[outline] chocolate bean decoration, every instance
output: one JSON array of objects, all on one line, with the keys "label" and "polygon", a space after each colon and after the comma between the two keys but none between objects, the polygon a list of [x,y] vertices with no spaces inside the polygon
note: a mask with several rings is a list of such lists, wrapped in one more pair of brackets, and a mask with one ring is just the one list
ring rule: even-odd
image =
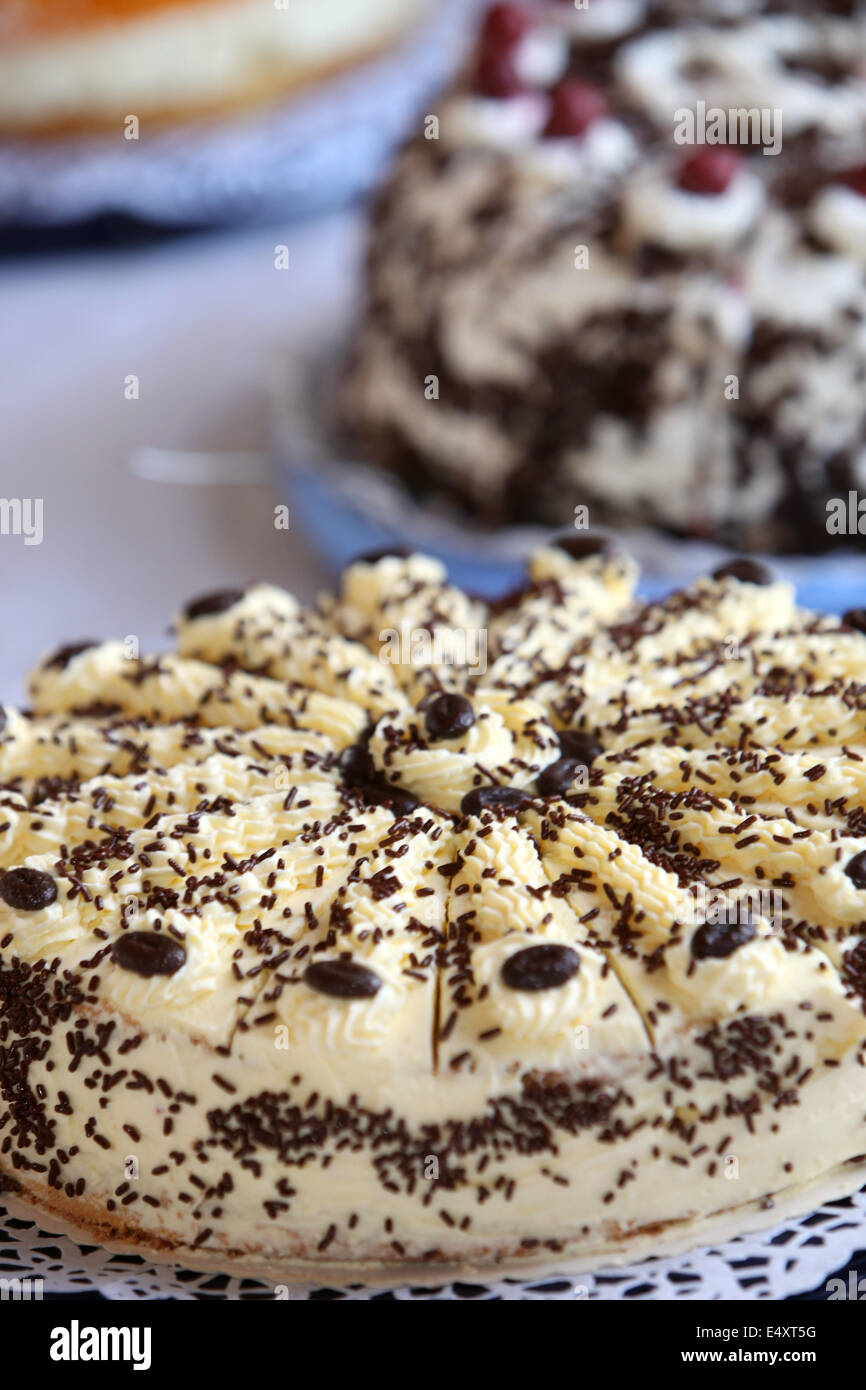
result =
[{"label": "chocolate bean decoration", "polygon": [[502,968],[502,979],[509,988],[518,991],[536,992],[562,986],[578,972],[580,961],[578,953],[567,945],[556,943],[546,943],[531,946],[518,951],[509,957]]},{"label": "chocolate bean decoration", "polygon": [[146,978],[158,975],[170,976],[182,968],[186,960],[186,951],[180,943],[162,932],[142,931],[127,931],[115,941],[112,950],[112,960],[122,968]]},{"label": "chocolate bean decoration", "polygon": [[369,998],[377,993],[384,981],[372,970],[355,960],[327,959],[310,963],[305,972],[304,979],[308,986],[318,992],[332,997],[346,999]]}]

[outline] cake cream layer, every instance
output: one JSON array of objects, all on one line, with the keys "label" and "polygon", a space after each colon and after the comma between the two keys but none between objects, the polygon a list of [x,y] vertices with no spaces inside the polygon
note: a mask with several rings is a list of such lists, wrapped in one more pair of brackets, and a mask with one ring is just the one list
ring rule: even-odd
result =
[{"label": "cake cream layer", "polygon": [[272,0],[218,0],[215,4],[185,3],[139,6],[131,14],[116,9],[81,15],[56,31],[38,21],[0,27],[0,127],[8,132],[113,121],[120,125],[127,116],[219,109],[258,95],[270,96],[387,45],[420,10],[420,0],[295,0],[280,6]]},{"label": "cake cream layer", "polygon": [[[798,609],[791,588],[744,560],[652,605],[634,598],[635,566],[598,538],[575,532],[535,551],[522,588],[492,607],[459,591],[435,559],[391,554],[354,562],[337,592],[308,609],[272,585],[204,596],[176,616],[176,652],[135,656],[119,643],[75,643],[43,658],[30,680],[30,710],[4,709],[0,734],[0,1182],[94,1238],[246,1267],[367,1262],[380,1267],[584,1258],[651,1237],[682,1240],[719,1212],[735,1221],[849,1165],[866,1153],[866,820],[866,618],[854,611],[843,622]],[[464,625],[485,634],[484,658],[453,659]]]}]

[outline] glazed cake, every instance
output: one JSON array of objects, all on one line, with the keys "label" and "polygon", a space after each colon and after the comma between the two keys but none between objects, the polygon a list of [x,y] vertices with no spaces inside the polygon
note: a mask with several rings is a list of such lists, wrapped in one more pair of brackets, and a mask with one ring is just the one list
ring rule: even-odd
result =
[{"label": "glazed cake", "polygon": [[721,1223],[733,1232],[863,1182],[866,1125],[866,612],[835,619],[797,610],[791,589],[750,561],[739,561],[654,605],[634,599],[634,565],[598,540],[573,534],[536,552],[523,589],[491,609],[450,585],[439,562],[419,555],[367,557],[349,566],[339,593],[308,610],[270,584],[195,600],[178,618],[176,651],[139,659],[120,643],[76,643],[45,658],[31,679],[32,710],[5,709],[0,751],[0,1182],[7,1201],[37,1211],[42,1226],[196,1267],[321,1278],[440,1279],[446,1270],[570,1268],[696,1242]]},{"label": "glazed cake", "polygon": [[593,523],[654,525],[682,535],[714,538],[739,548],[820,550],[828,545],[826,502],[866,482],[866,12],[859,6],[712,4],[595,0],[584,9],[552,3],[492,6],[464,74],[426,116],[423,130],[402,152],[373,214],[364,314],[346,385],[343,415],[363,456],[394,471],[421,495],[441,494],[481,521],[570,524],[573,506],[586,505]]},{"label": "glazed cake", "polygon": [[94,130],[119,130],[130,113],[150,125],[222,113],[277,98],[390,47],[423,11],[421,0],[189,0],[0,0],[0,135],[58,135]]}]

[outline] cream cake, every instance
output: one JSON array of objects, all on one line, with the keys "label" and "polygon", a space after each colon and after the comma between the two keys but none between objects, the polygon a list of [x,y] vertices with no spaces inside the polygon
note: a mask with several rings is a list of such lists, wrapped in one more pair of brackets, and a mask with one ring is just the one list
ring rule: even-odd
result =
[{"label": "cream cake", "polygon": [[441,1279],[446,1270],[568,1269],[696,1242],[718,1222],[735,1231],[862,1182],[866,1151],[866,610],[833,619],[797,609],[793,591],[754,560],[737,560],[658,603],[635,598],[636,566],[601,537],[575,531],[535,551],[522,588],[492,606],[454,588],[438,560],[415,554],[372,554],[349,565],[337,593],[308,608],[270,584],[204,596],[179,613],[174,651],[142,658],[121,642],[77,642],[45,657],[30,679],[31,709],[4,708],[0,746],[0,1188],[48,1227],[195,1267],[314,1278]]},{"label": "cream cake", "polygon": [[444,497],[487,525],[536,521],[560,528],[582,504],[596,525],[653,525],[679,535],[716,538],[738,550],[821,550],[829,546],[826,503],[866,484],[866,13],[862,5],[679,0],[594,0],[587,6],[528,2],[490,6],[464,72],[427,110],[394,166],[373,213],[361,329],[347,374],[342,413],[358,455],[397,474],[417,495]]},{"label": "cream cake", "polygon": [[0,133],[8,135],[58,135],[93,130],[121,131],[130,114],[143,122],[162,124],[273,100],[390,47],[422,13],[423,0],[15,0],[13,0],[0,0]]}]

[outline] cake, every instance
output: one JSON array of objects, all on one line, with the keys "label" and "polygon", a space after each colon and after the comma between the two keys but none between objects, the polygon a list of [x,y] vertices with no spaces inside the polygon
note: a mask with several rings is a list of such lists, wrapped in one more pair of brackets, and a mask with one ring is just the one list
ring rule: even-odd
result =
[{"label": "cake", "polygon": [[827,502],[863,488],[866,466],[866,12],[861,5],[655,3],[600,0],[581,8],[551,3],[492,6],[463,74],[432,108],[399,157],[374,209],[362,316],[345,383],[341,416],[361,456],[398,474],[419,497],[447,497],[461,513],[489,525],[533,521],[567,527],[575,506],[587,507],[591,525],[648,525],[745,549],[820,550],[839,542],[828,522]]},{"label": "cake", "polygon": [[207,595],[184,606],[173,652],[142,657],[122,642],[75,642],[43,658],[30,680],[31,709],[4,708],[0,756],[0,1183],[5,1201],[37,1215],[43,1228],[189,1266],[288,1278],[440,1281],[448,1270],[487,1272],[595,1266],[743,1230],[861,1184],[866,1156],[866,612],[833,619],[797,609],[792,590],[751,559],[737,560],[658,603],[635,599],[635,565],[598,536],[574,532],[535,551],[522,589],[489,608],[451,585],[439,561],[416,554],[366,556],[348,566],[338,592],[307,608],[272,584]]},{"label": "cake", "polygon": [[60,135],[93,131],[124,133],[124,123],[134,115],[144,127],[218,114],[282,97],[391,47],[423,11],[421,0],[195,0],[0,0],[0,136]]}]

